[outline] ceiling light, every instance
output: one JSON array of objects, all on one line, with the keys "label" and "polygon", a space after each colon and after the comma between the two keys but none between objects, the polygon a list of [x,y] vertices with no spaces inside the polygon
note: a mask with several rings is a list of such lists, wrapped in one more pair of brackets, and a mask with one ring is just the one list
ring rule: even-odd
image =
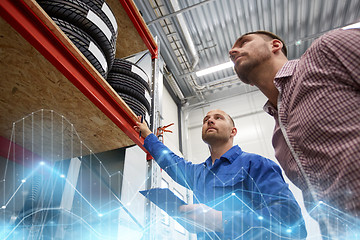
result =
[{"label": "ceiling light", "polygon": [[212,73],[225,69],[230,68],[234,66],[234,63],[231,61],[228,62],[211,67],[206,69],[202,70],[196,72],[196,76],[200,77],[201,76]]}]

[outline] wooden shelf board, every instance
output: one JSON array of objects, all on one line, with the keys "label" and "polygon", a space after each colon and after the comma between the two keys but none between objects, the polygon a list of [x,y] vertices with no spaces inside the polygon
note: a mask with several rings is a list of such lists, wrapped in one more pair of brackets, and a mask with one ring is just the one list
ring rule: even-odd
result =
[{"label": "wooden shelf board", "polygon": [[147,50],[147,47],[143,41],[141,37],[134,26],[126,12],[118,0],[108,0],[106,1],[114,14],[117,20],[118,28],[118,32],[116,50],[116,58],[123,58],[134,54],[140,52]]}]

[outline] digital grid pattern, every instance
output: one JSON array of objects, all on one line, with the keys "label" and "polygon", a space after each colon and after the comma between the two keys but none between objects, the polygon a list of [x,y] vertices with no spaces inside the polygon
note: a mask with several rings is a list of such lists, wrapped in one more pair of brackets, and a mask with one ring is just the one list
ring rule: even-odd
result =
[{"label": "digital grid pattern", "polygon": [[[144,239],[151,229],[152,235],[151,239],[172,239],[170,235],[166,238],[162,232],[162,227],[166,222],[167,202],[161,213],[159,208],[156,217],[142,223],[142,219],[136,219],[127,208],[131,202],[138,200],[144,201],[144,197],[137,192],[145,189],[147,178],[141,186],[136,186],[132,200],[126,203],[121,202],[121,195],[117,188],[123,179],[121,171],[113,171],[107,168],[97,156],[82,141],[71,123],[63,116],[51,110],[39,110],[28,115],[14,123],[8,153],[8,158],[1,162],[0,169],[0,239]],[[280,203],[284,200],[282,196],[264,194],[260,191],[250,191],[231,184],[231,180],[224,182],[213,173],[214,182],[225,187],[220,196],[215,195],[198,210],[205,212],[203,219],[198,219],[196,223],[188,220],[179,214],[170,216],[186,229],[191,231],[195,230],[203,232],[208,239],[221,239],[222,236],[205,228],[202,224],[211,214],[210,208],[228,211],[234,215],[255,216],[249,221],[245,219],[232,226],[234,233],[231,239],[294,239],[294,232],[300,223],[295,221],[291,226],[283,223],[284,216],[291,216],[292,212],[288,209],[279,213],[272,212],[271,207],[267,205],[268,199]],[[320,218],[323,213],[335,220],[343,233],[342,239],[354,240],[360,239],[359,228],[360,224],[358,220],[330,206],[323,202],[319,202],[310,212]],[[238,169],[232,178],[247,176],[249,173],[242,169]],[[203,197],[194,193],[194,203],[203,203]],[[170,156],[171,151],[162,151],[164,159]],[[163,170],[175,169],[178,163],[174,163]],[[307,239],[321,239],[321,236],[314,236],[308,235]],[[181,181],[188,189],[192,188],[186,181]],[[23,146],[22,151],[16,151],[16,146]],[[131,182],[122,182],[129,187],[133,187]],[[157,201],[165,201],[167,196]],[[30,156],[25,150],[29,150]]]},{"label": "digital grid pattern", "polygon": [[[9,147],[8,158],[1,162],[0,178],[0,197],[0,239],[119,239],[118,235],[127,240],[142,235],[143,227],[128,211],[121,201],[118,187],[122,177],[122,172],[109,170],[92,151],[82,141],[71,123],[63,116],[51,110],[38,110],[14,123]],[[17,146],[22,146],[21,151],[17,150]],[[122,184],[131,185],[127,182]]]}]

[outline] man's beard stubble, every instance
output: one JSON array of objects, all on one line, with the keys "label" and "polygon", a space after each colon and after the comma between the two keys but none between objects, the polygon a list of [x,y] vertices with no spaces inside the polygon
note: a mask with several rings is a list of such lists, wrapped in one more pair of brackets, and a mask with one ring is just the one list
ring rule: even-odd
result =
[{"label": "man's beard stubble", "polygon": [[217,134],[210,134],[202,133],[202,140],[207,144],[211,146],[212,145],[216,145],[220,143],[228,141],[228,140],[229,139],[224,136]]},{"label": "man's beard stubble", "polygon": [[[258,51],[256,58],[252,58],[246,59],[247,61],[240,64],[240,66],[236,67],[236,64],[234,68],[236,73],[240,80],[246,84],[251,84],[251,75],[255,70],[256,72],[256,68],[266,61],[271,58],[271,53],[265,48],[264,48],[260,51]],[[245,57],[249,57],[249,54],[246,54]]]}]

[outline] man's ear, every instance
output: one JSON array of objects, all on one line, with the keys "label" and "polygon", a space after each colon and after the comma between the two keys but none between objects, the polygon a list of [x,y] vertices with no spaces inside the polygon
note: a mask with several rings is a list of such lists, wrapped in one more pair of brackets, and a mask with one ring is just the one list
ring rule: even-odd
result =
[{"label": "man's ear", "polygon": [[231,131],[231,135],[229,136],[234,137],[235,137],[237,133],[237,130],[234,126]]},{"label": "man's ear", "polygon": [[276,39],[273,39],[272,42],[272,52],[275,53],[279,51],[281,51],[282,47],[283,49],[283,44],[280,40]]}]

